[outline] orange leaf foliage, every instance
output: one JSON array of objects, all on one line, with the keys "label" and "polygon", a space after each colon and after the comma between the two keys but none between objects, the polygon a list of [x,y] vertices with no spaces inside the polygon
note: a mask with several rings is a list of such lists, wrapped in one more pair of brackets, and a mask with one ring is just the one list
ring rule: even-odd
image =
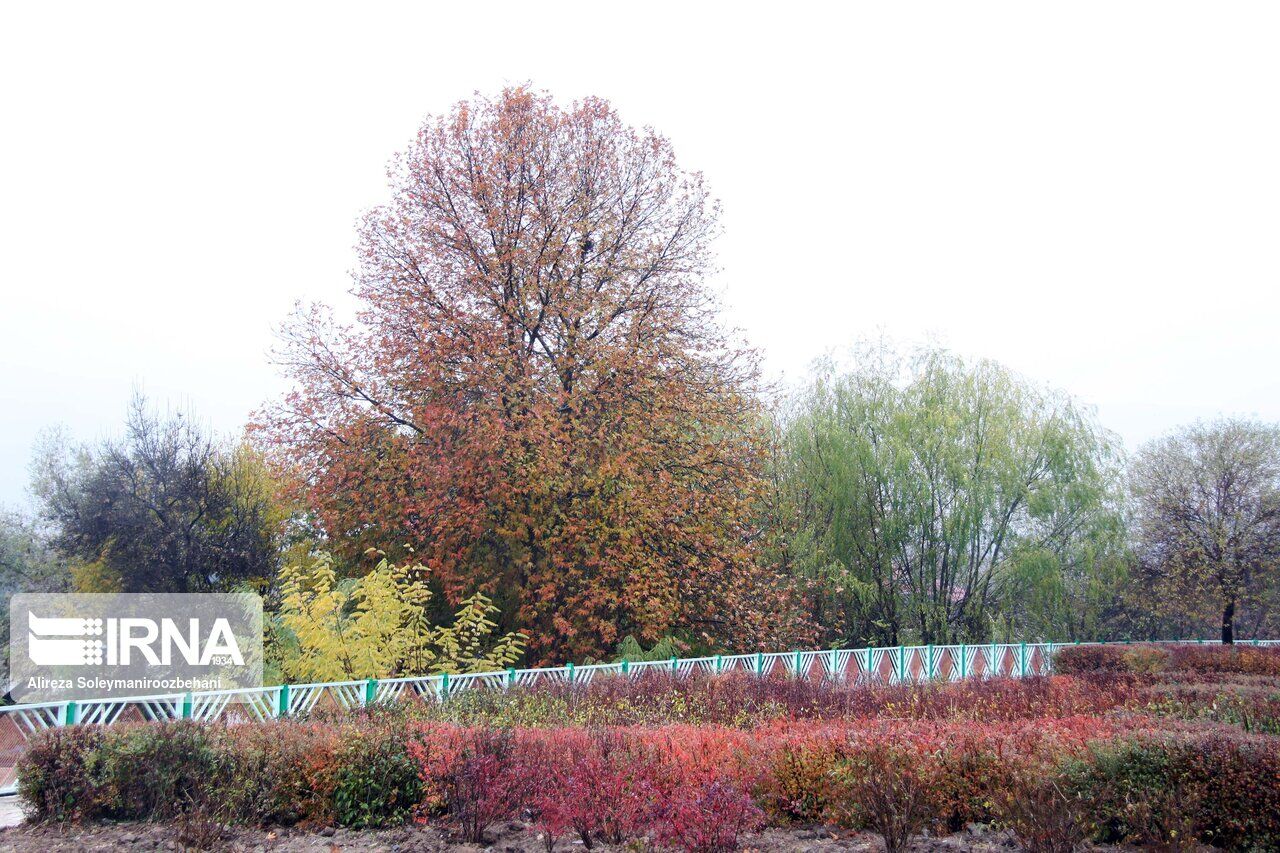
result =
[{"label": "orange leaf foliage", "polygon": [[355,294],[362,304],[356,327],[338,327],[319,308],[300,312],[286,331],[285,362],[295,389],[267,418],[264,432],[300,474],[300,487],[334,544],[350,553],[408,542],[454,602],[478,589],[493,595],[508,622],[530,634],[532,655],[542,660],[604,655],[629,632],[649,643],[669,633],[704,647],[744,648],[793,640],[796,624],[781,576],[758,565],[757,503],[762,488],[756,355],[734,345],[717,322],[715,303],[704,285],[719,214],[699,175],[680,170],[666,138],[624,125],[607,102],[592,98],[563,109],[545,95],[519,88],[458,104],[450,115],[427,121],[408,151],[392,162],[392,199],[363,219]]}]

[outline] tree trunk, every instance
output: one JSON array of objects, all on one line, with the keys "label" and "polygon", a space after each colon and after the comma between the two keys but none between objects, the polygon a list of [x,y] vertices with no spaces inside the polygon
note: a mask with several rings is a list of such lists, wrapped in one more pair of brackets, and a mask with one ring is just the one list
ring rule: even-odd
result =
[{"label": "tree trunk", "polygon": [[1223,644],[1230,645],[1234,644],[1234,619],[1235,601],[1232,599],[1227,602],[1222,615],[1221,636]]}]

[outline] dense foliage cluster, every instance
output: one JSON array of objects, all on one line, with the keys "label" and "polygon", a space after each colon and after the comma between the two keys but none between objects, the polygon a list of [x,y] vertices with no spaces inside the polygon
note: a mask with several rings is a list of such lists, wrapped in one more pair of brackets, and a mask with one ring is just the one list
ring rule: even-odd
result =
[{"label": "dense foliage cluster", "polygon": [[400,675],[451,673],[491,672],[507,668],[523,655],[526,636],[516,632],[494,638],[496,607],[480,592],[465,600],[449,625],[433,625],[428,609],[432,594],[426,583],[428,572],[422,565],[394,565],[384,558],[361,577],[338,580],[328,555],[322,555],[306,565],[284,568],[280,605],[271,627],[271,659],[280,667],[279,677],[294,682],[342,681]]},{"label": "dense foliage cluster", "polygon": [[362,304],[356,328],[336,328],[321,309],[302,312],[287,329],[282,357],[296,389],[266,416],[262,436],[298,474],[299,495],[315,512],[339,553],[379,546],[397,558],[404,542],[431,571],[451,605],[479,589],[493,596],[508,623],[526,632],[537,660],[606,655],[626,634],[650,644],[677,631],[691,642],[741,648],[770,645],[795,626],[784,617],[784,589],[762,600],[777,578],[754,557],[758,534],[752,508],[762,486],[761,407],[755,396],[755,354],[737,347],[720,328],[705,281],[719,213],[699,175],[681,170],[665,137],[625,126],[607,103],[591,98],[566,109],[526,89],[509,89],[494,99],[478,99],[426,124],[392,169],[392,198],[363,219],[355,294]]},{"label": "dense foliage cluster", "polygon": [[885,349],[863,349],[857,370],[843,374],[828,364],[783,419],[779,468],[779,525],[787,545],[781,557],[798,577],[811,580],[827,641],[841,646],[896,645],[907,637],[924,644],[960,642],[994,635],[1093,639],[1101,630],[1122,573],[1122,526],[1118,515],[1119,479],[1114,442],[1069,399],[1044,392],[991,363],[968,364],[942,351],[923,351],[908,360]]},{"label": "dense foliage cluster", "polygon": [[36,459],[33,488],[56,529],[51,542],[69,563],[67,571],[82,592],[199,592],[223,589],[245,582],[267,583],[274,575],[285,512],[275,498],[277,485],[255,452],[244,446],[229,446],[218,442],[187,415],[160,416],[138,395],[131,403],[125,439],[74,447],[52,436]]}]

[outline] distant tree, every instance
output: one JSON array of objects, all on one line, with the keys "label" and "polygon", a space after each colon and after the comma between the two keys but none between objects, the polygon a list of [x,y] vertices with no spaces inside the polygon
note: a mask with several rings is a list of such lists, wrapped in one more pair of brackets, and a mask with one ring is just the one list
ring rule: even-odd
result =
[{"label": "distant tree", "polygon": [[427,120],[409,150],[392,165],[392,200],[368,214],[360,230],[359,326],[336,327],[322,310],[304,311],[286,328],[282,360],[297,385],[287,400],[264,417],[265,436],[296,473],[302,499],[316,511],[335,551],[348,560],[371,545],[424,562],[452,606],[478,590],[495,596],[508,627],[525,630],[537,660],[602,657],[629,633],[648,644],[674,634],[686,645],[745,648],[777,644],[793,630],[779,576],[758,566],[754,508],[763,482],[755,355],[734,345],[718,323],[715,300],[704,284],[719,216],[700,175],[679,169],[670,142],[651,130],[627,127],[607,102],[592,98],[566,107],[523,87],[458,105],[449,115]]},{"label": "distant tree", "polygon": [[0,592],[7,602],[8,597],[17,592],[63,592],[69,585],[70,580],[64,562],[57,558],[43,533],[38,530],[34,521],[15,510],[0,508]]},{"label": "distant tree", "polygon": [[57,558],[43,534],[30,519],[16,511],[0,508],[0,661],[4,662],[3,673],[0,673],[0,693],[7,686],[10,619],[10,600],[14,594],[38,592],[64,592],[70,588],[70,578],[65,562]]},{"label": "distant tree", "polygon": [[1123,529],[1119,503],[1118,458],[1111,439],[1067,397],[1039,390],[989,361],[971,365],[940,349],[925,349],[905,357],[883,346],[859,349],[855,370],[842,372],[829,362],[783,420],[775,482],[781,560],[809,584],[809,596],[828,642],[894,644],[909,641],[936,643],[989,639],[995,632],[1051,638],[1090,638],[1099,632],[1104,610],[1123,576]]},{"label": "distant tree", "polygon": [[1164,608],[1192,611],[1200,602],[1211,601],[1220,617],[1221,640],[1232,644],[1242,609],[1256,612],[1275,600],[1280,580],[1280,426],[1253,421],[1225,419],[1215,422],[1190,426],[1144,445],[1131,466],[1139,551],[1143,573],[1162,594]]},{"label": "distant tree", "polygon": [[124,439],[74,447],[59,439],[49,440],[36,459],[33,487],[46,520],[53,528],[51,544],[71,561],[77,588],[84,591],[189,592],[226,589],[248,580],[268,581],[274,574],[281,517],[265,467],[248,448],[222,445],[183,414],[162,417],[150,411],[140,394],[131,402]]}]

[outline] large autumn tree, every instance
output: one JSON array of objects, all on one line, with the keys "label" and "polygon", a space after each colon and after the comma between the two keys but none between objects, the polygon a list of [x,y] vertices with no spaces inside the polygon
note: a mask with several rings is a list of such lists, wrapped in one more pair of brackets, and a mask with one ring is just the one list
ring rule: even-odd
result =
[{"label": "large autumn tree", "polygon": [[479,590],[494,595],[509,626],[527,631],[533,656],[542,660],[605,654],[628,633],[651,642],[671,633],[696,646],[739,647],[780,640],[771,633],[781,624],[775,576],[757,567],[754,509],[762,479],[754,353],[735,346],[718,322],[715,302],[705,285],[719,213],[700,175],[679,168],[669,141],[651,130],[626,126],[607,102],[592,98],[563,108],[543,93],[517,88],[457,105],[449,115],[430,118],[390,169],[391,199],[362,219],[354,294],[361,304],[355,326],[338,326],[323,308],[301,310],[284,332],[283,361],[296,386],[266,420],[266,433],[294,467],[332,547],[352,555],[374,545],[395,556],[411,549],[454,603]]}]

